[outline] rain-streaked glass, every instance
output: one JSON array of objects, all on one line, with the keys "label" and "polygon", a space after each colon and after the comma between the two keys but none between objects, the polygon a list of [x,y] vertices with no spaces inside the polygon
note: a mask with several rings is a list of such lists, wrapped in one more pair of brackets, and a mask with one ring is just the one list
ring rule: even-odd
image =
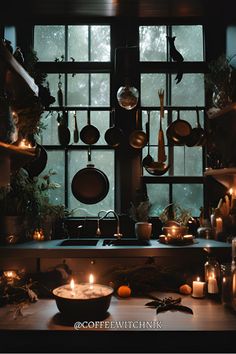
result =
[{"label": "rain-streaked glass", "polygon": [[91,27],[91,56],[90,60],[93,61],[101,62],[110,61],[110,26],[106,25],[94,25],[92,26]]},{"label": "rain-streaked glass", "polygon": [[174,149],[174,175],[177,176],[202,176],[203,172],[202,155],[202,147],[191,147],[179,146],[175,146]]},{"label": "rain-streaked glass", "polygon": [[37,53],[37,57],[38,57],[40,61],[53,61],[57,58],[61,59],[62,54],[65,59],[65,26],[59,25],[35,25],[34,28],[34,49]]},{"label": "rain-streaked glass", "polygon": [[59,145],[58,134],[58,120],[57,122],[58,114],[60,112],[54,112],[56,111],[49,112],[45,111],[42,116],[41,119],[44,128],[42,129],[41,136],[41,144],[46,145]]},{"label": "rain-streaked glass", "polygon": [[[153,74],[141,74],[141,105],[144,106],[159,106],[160,104],[159,100],[158,91],[160,89],[165,89],[166,85],[166,74],[157,74],[151,73]],[[165,103],[166,101],[166,94],[165,96]]]},{"label": "rain-streaked glass", "polygon": [[166,61],[167,57],[166,32],[166,26],[140,26],[139,29],[139,34],[140,56],[140,61]]},{"label": "rain-streaked glass", "polygon": [[94,163],[96,168],[100,169],[102,171],[107,175],[109,182],[109,190],[108,194],[105,199],[104,199],[98,203],[90,205],[84,204],[78,201],[73,195],[71,191],[71,183],[74,176],[79,170],[86,167],[88,162],[87,157],[87,151],[69,151],[69,165],[68,172],[69,176],[68,180],[69,202],[69,209],[75,209],[74,216],[83,217],[88,217],[97,216],[98,212],[103,209],[107,210],[110,209],[114,209],[114,151],[96,150],[92,150],[92,163]]},{"label": "rain-streaked glass", "polygon": [[[158,134],[160,126],[160,111],[151,111],[150,114],[150,145],[157,145],[158,143]],[[167,143],[167,139],[165,133],[168,125],[167,120],[167,110],[164,114],[164,118],[162,120],[162,128],[164,132],[164,135],[165,143]],[[147,117],[147,111],[143,110],[142,113],[143,130],[144,129],[146,132],[146,124],[148,120]]]},{"label": "rain-streaked glass", "polygon": [[173,201],[183,207],[181,208],[187,209],[191,212],[193,216],[199,216],[200,214],[200,209],[203,205],[203,185],[201,184],[173,184]]},{"label": "rain-streaked glass", "polygon": [[64,151],[47,151],[48,156],[47,165],[45,169],[42,173],[41,175],[45,175],[49,170],[53,170],[57,174],[51,177],[53,183],[54,182],[59,183],[61,187],[57,189],[51,190],[49,191],[50,201],[54,204],[65,204],[65,194],[64,196],[65,190],[65,182],[64,178],[65,174],[65,160],[64,155],[65,155]]},{"label": "rain-streaked glass", "polygon": [[89,57],[88,56],[89,49],[88,48],[88,25],[81,25],[77,26],[73,25],[69,25],[71,26],[68,26],[68,59],[69,61],[71,57],[75,59],[75,61],[82,61],[80,62],[88,61]]},{"label": "rain-streaked glass", "polygon": [[176,36],[175,42],[175,46],[177,50],[181,53],[184,58],[184,61],[203,61],[203,27],[200,25],[181,25],[179,26],[172,26],[172,36]]},{"label": "rain-streaked glass", "polygon": [[91,106],[109,106],[110,104],[110,74],[104,73],[100,74],[91,74]]},{"label": "rain-streaked glass", "polygon": [[204,78],[204,74],[184,74],[182,79],[180,83],[176,84],[175,79],[175,73],[172,77],[172,92],[171,98],[172,106],[204,106],[205,104]]},{"label": "rain-streaked glass", "polygon": [[67,104],[70,106],[88,106],[89,104],[89,74],[77,74],[73,77],[70,75],[68,75],[68,93]]},{"label": "rain-streaked glass", "polygon": [[159,216],[164,209],[169,203],[169,185],[167,184],[147,184],[147,192],[151,206],[149,214],[151,216]]}]

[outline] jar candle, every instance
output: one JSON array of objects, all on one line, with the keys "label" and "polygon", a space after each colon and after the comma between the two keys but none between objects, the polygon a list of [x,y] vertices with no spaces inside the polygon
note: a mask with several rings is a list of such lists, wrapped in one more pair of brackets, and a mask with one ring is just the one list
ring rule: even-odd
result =
[{"label": "jar candle", "polygon": [[204,282],[200,281],[200,280],[199,276],[196,281],[193,281],[192,286],[192,297],[197,298],[201,298],[205,297],[205,294],[206,282]]},{"label": "jar candle", "polygon": [[222,264],[221,267],[221,300],[224,305],[229,305],[231,304],[232,296],[232,277],[231,264],[229,263],[227,264]]},{"label": "jar candle", "polygon": [[73,283],[69,285],[69,284],[61,286],[53,290],[54,295],[61,297],[65,299],[72,299],[85,300],[97,298],[109,295],[114,291],[112,289],[104,285],[98,284],[83,283],[77,284],[73,284]]},{"label": "jar candle", "polygon": [[209,276],[208,281],[208,293],[211,294],[217,294],[219,291],[218,287],[217,280],[214,273],[213,273]]}]

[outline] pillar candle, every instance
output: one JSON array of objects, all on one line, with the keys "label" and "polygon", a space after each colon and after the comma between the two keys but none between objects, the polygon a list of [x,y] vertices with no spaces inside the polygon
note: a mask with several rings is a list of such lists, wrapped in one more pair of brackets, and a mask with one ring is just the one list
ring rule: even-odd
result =
[{"label": "pillar candle", "polygon": [[216,277],[215,276],[213,272],[209,277],[208,280],[208,293],[211,294],[217,294],[219,291]]},{"label": "pillar candle", "polygon": [[215,229],[216,233],[217,234],[221,232],[222,232],[223,228],[223,221],[221,217],[217,217],[216,220],[216,225]]},{"label": "pillar candle", "polygon": [[196,281],[193,281],[192,286],[192,297],[199,298],[203,298],[205,295],[205,288],[206,284],[205,282],[201,282],[199,276]]}]

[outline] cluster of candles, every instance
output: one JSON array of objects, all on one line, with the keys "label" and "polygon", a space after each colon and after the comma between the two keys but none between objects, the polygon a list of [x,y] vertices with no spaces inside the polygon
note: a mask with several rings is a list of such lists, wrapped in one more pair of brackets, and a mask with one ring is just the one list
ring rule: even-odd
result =
[{"label": "cluster of candles", "polygon": [[208,276],[207,281],[201,281],[199,276],[192,284],[192,297],[199,298],[204,298],[206,294],[206,293],[211,294],[218,294],[219,292],[218,284],[217,279],[214,272],[213,272]]},{"label": "cluster of candles", "polygon": [[33,234],[33,240],[38,241],[44,241],[45,237],[42,229],[36,229]]},{"label": "cluster of candles", "polygon": [[73,278],[71,279],[70,284],[67,284],[60,287],[56,289],[54,289],[54,294],[59,297],[61,297],[67,299],[77,299],[84,300],[96,298],[106,296],[111,294],[112,293],[112,289],[104,285],[98,284],[94,284],[94,278],[93,274],[89,274],[89,281],[88,283],[84,283],[76,284]]}]

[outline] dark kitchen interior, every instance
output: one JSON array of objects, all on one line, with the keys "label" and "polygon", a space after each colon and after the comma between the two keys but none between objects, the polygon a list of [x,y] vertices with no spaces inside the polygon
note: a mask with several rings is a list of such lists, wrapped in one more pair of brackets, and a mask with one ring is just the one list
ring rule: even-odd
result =
[{"label": "dark kitchen interior", "polygon": [[8,0],[0,12],[0,231],[0,341],[3,352],[204,352],[233,352],[236,327],[236,100],[236,18],[233,0],[217,2],[192,0],[78,0],[18,1]]}]

